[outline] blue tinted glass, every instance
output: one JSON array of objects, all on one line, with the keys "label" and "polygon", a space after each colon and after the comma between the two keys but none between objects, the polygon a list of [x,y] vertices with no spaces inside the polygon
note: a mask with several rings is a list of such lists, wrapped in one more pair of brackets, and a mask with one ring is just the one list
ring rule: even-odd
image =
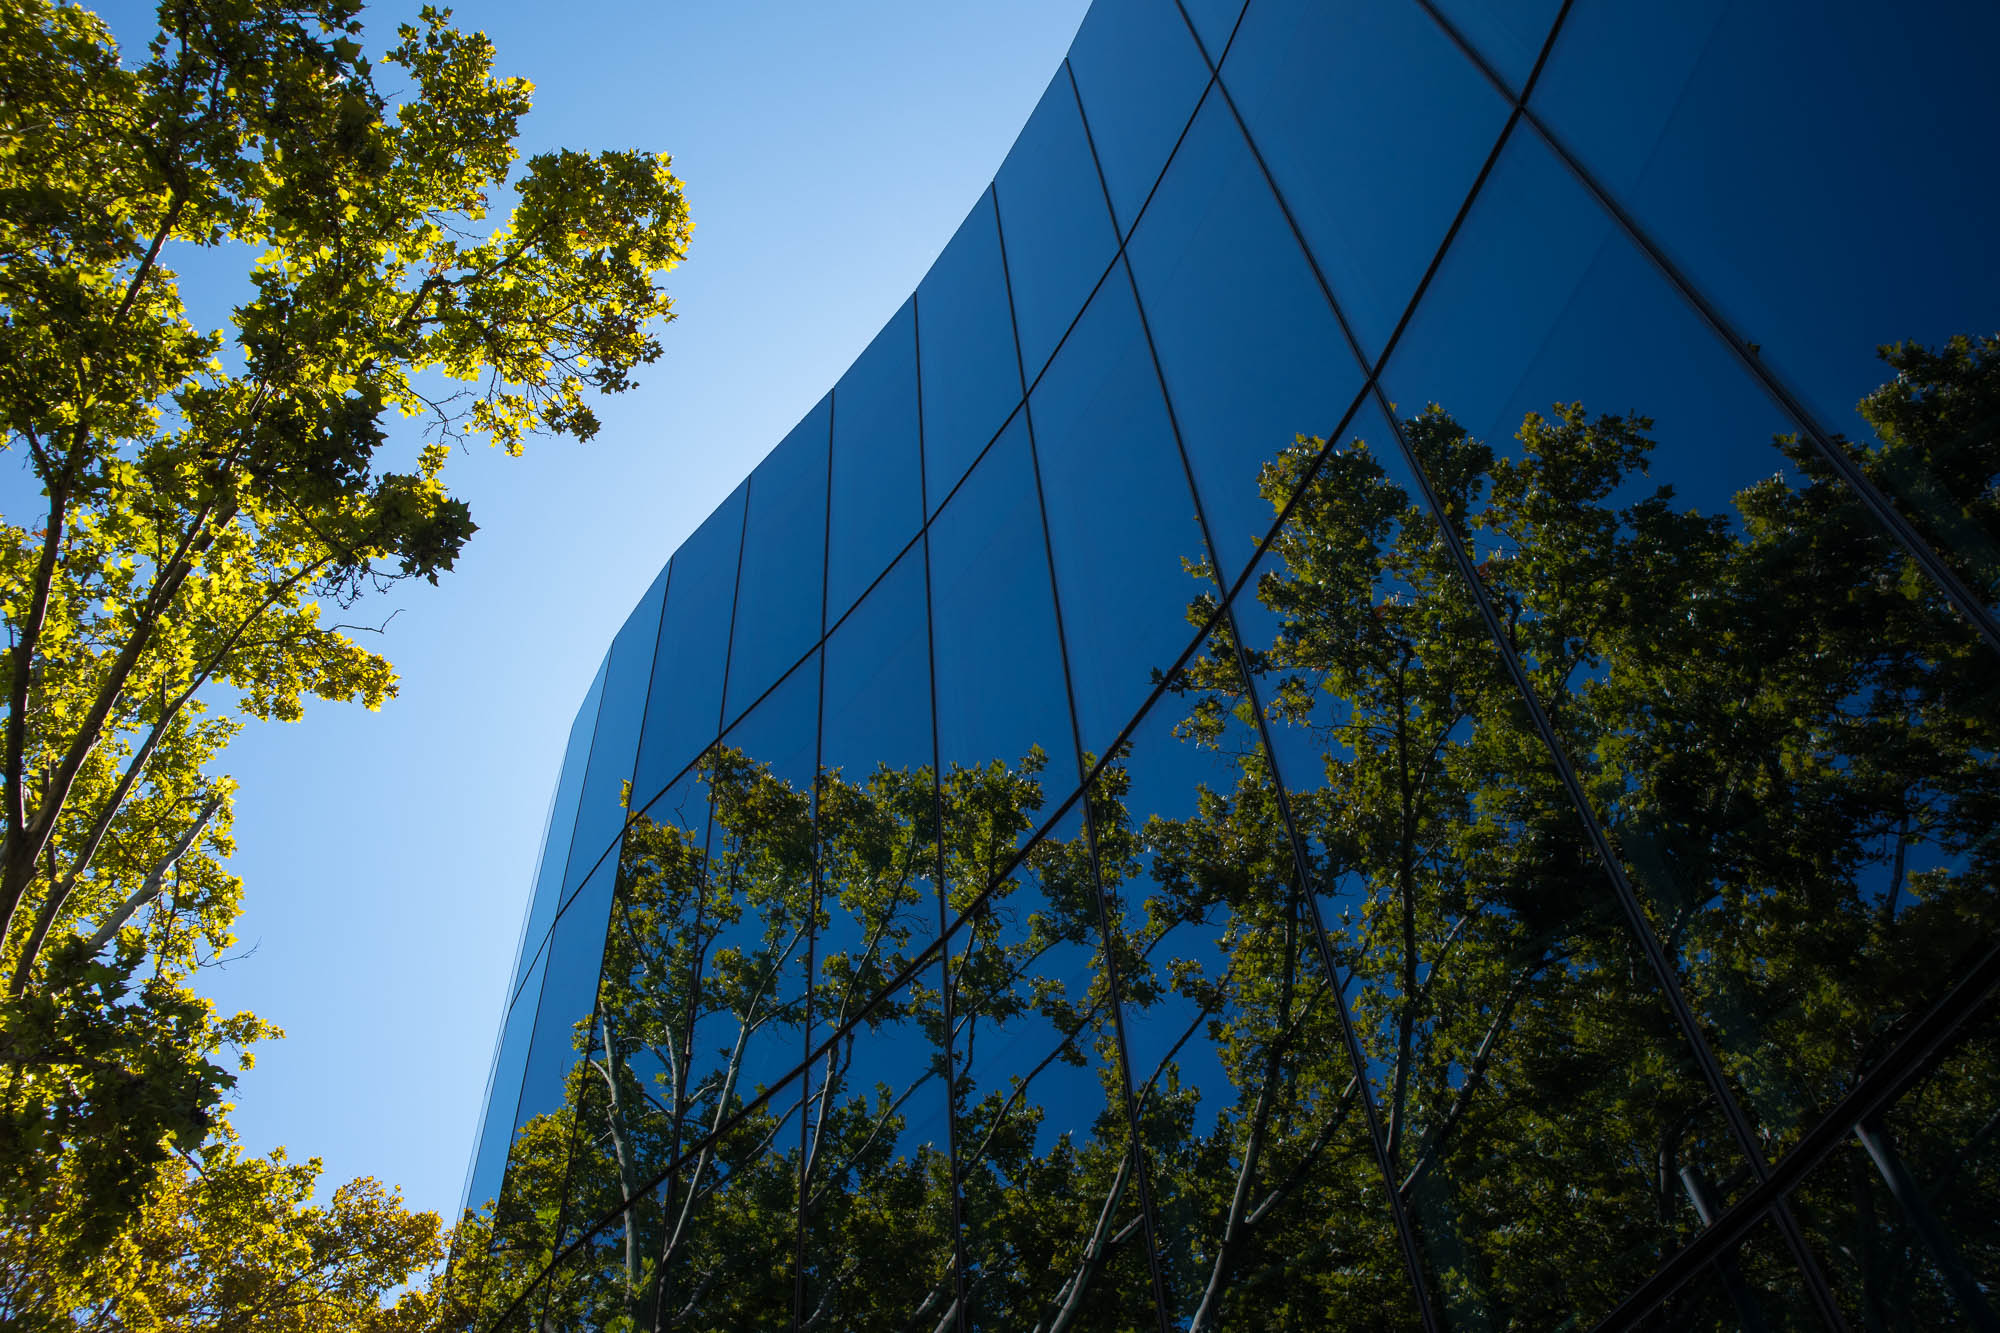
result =
[{"label": "blue tinted glass", "polygon": [[[713,1154],[700,1154],[664,1187],[664,1207],[684,1213],[706,1238],[669,1261],[674,1268],[748,1265],[743,1273],[710,1295],[738,1307],[744,1287],[784,1286],[777,1308],[788,1309],[796,1231],[807,977],[814,894],[812,801],[820,675],[816,652],[778,684],[747,717],[732,727],[698,771],[710,787],[712,811],[704,894],[691,961],[700,973],[686,1067],[690,1091],[685,1116],[689,1140],[741,1116]],[[695,1327],[726,1326],[731,1320],[709,1304],[700,1283],[683,1301],[695,1312]],[[737,1229],[751,1207],[772,1218],[775,1225]]]},{"label": "blue tinted glass", "polygon": [[839,381],[834,394],[826,611],[829,623],[839,618],[905,546],[923,522],[921,457],[915,358],[914,302],[907,302]]},{"label": "blue tinted glass", "polygon": [[1458,32],[1517,94],[1524,86],[1549,35],[1550,28],[1562,4],[1558,0],[1433,0],[1437,8]]},{"label": "blue tinted glass", "polygon": [[928,768],[933,761],[924,551],[920,544],[904,555],[864,600],[828,637],[822,768],[842,771],[849,782],[862,782],[879,767],[915,771]]},{"label": "blue tinted glass", "polygon": [[495,1251],[516,1256],[498,1282],[503,1299],[548,1261],[559,1234],[559,1219],[576,1123],[574,1108],[585,1082],[578,1064],[591,1049],[597,986],[616,865],[607,861],[588,879],[555,923],[518,1104],[503,1190],[492,1234]]},{"label": "blue tinted glass", "polygon": [[[2000,8],[1969,3],[1927,10],[1921,22],[1889,22],[1880,6],[1844,3],[1674,6],[1643,12],[1616,5],[1578,4],[1568,19],[1536,99],[1554,133],[1576,153],[1692,282],[1828,430],[1864,440],[1874,433],[1856,405],[1897,374],[1877,348],[1909,340],[1936,348],[1955,335],[1991,335],[2000,301],[2000,268],[1989,261],[1991,220],[2000,209],[2000,186],[1992,172],[1966,168],[1990,156],[1990,53],[2000,46]],[[1964,516],[1991,484],[1990,465],[1960,477],[1948,459],[1909,460],[1904,475],[1877,474],[1941,545],[1960,547],[1990,579],[2000,566],[2000,532],[1975,529]],[[1643,79],[1628,85],[1614,71],[1637,63],[1649,67]],[[1620,104],[1612,115],[1600,110],[1608,96]]]},{"label": "blue tinted glass", "polygon": [[[1277,727],[1305,732],[1284,756],[1292,821],[1301,841],[1394,1168],[1429,1271],[1445,1274],[1535,1273],[1534,1286],[1448,1279],[1434,1295],[1453,1325],[1544,1327],[1594,1319],[1682,1245],[1699,1221],[1675,1196],[1635,1215],[1613,1185],[1626,1162],[1670,1144],[1677,1161],[1725,1180],[1741,1163],[1536,731],[1386,426],[1368,412],[1329,449],[1301,448],[1275,460],[1265,485],[1291,512],[1257,568],[1254,601],[1267,615],[1241,617],[1252,670]],[[1441,495],[1461,522],[1481,482],[1480,457],[1427,413],[1406,429]],[[1234,713],[1241,700],[1235,667],[1192,678],[1182,704],[1204,725]],[[1326,1212],[1336,1218],[1373,1202],[1355,1175],[1336,1179]],[[1588,1290],[1558,1276],[1577,1246],[1592,1255]],[[1522,1196],[1536,1199],[1535,1245],[1518,1245]],[[1237,811],[1253,830],[1274,816],[1254,807]],[[1612,1253],[1593,1248],[1609,1228],[1624,1238]],[[1509,257],[1489,246],[1469,252],[1505,265]]]},{"label": "blue tinted glass", "polygon": [[609,656],[602,662],[572,726],[538,864],[518,958],[515,980],[517,986],[543,941],[564,897],[565,875],[609,661]]},{"label": "blue tinted glass", "polygon": [[812,803],[820,681],[817,652],[786,677],[746,718],[734,725],[704,765],[712,802],[705,940],[702,949],[703,985],[694,1034],[692,1074],[696,1084],[726,1082],[745,1099],[794,1071],[804,1056],[806,973],[813,894]]},{"label": "blue tinted glass", "polygon": [[605,938],[605,926],[617,872],[616,858],[601,862],[560,915],[552,933],[539,1006],[516,1119],[517,1133],[526,1128],[533,1118],[560,1111],[569,1095],[568,1077],[587,1045]]},{"label": "blue tinted glass", "polygon": [[631,1254],[666,1243],[666,1233],[657,1214],[641,1198],[630,1211],[597,1230],[584,1245],[568,1253],[551,1268],[540,1292],[535,1293],[538,1317],[531,1326],[536,1329],[595,1330],[633,1327],[633,1310],[647,1307],[651,1284],[646,1270],[625,1261]]},{"label": "blue tinted glass", "polygon": [[[1348,712],[1331,691],[1310,687],[1303,691],[1285,692],[1271,676],[1259,675],[1269,759],[1286,788],[1301,794],[1316,793],[1329,779],[1329,763],[1346,749],[1335,737]],[[1298,489],[1297,479],[1314,455],[1334,455],[1323,467],[1342,468],[1341,456],[1368,461],[1343,465],[1367,473],[1379,467],[1385,480],[1410,497],[1420,492],[1395,442],[1397,438],[1371,392],[1363,397],[1341,431],[1312,436],[1295,444],[1262,479],[1264,504],[1275,513]],[[1260,585],[1260,573],[1273,568],[1267,560],[1237,591],[1231,603],[1231,623],[1253,662],[1265,665],[1290,651],[1286,640],[1300,637],[1309,621]],[[1221,682],[1212,688],[1241,698],[1238,668],[1211,643],[1208,653],[1188,667],[1190,674]],[[1356,908],[1365,886],[1346,880],[1317,884],[1329,919]],[[1371,595],[1385,599],[1400,590],[1392,577],[1383,576]],[[1294,522],[1279,530],[1273,540],[1282,540],[1299,526]],[[1327,438],[1336,442],[1331,452],[1324,447]],[[1332,615],[1331,608],[1317,608],[1323,616]]]},{"label": "blue tinted glass", "polygon": [[734,723],[722,739],[723,748],[738,751],[758,769],[768,769],[773,777],[793,792],[810,796],[816,759],[820,680],[820,658],[817,652],[795,668],[748,716]]},{"label": "blue tinted glass", "polygon": [[[1160,1246],[1171,1271],[1203,1274],[1203,1280],[1169,1284],[1173,1327],[1256,1327],[1272,1286],[1295,1287],[1287,1253],[1251,1249],[1225,1283],[1209,1282],[1241,1178],[1271,1209],[1258,1224],[1321,1235],[1331,1263],[1346,1267],[1397,1247],[1392,1219],[1372,1183],[1381,1179],[1358,1100],[1331,1095],[1354,1086],[1339,1005],[1329,986],[1267,763],[1247,718],[1228,711],[1198,719],[1190,703],[1235,693],[1239,680],[1226,638],[1206,643],[1185,678],[1197,691],[1163,695],[1092,791],[1099,865],[1124,935],[1120,952],[1124,1027],[1145,1138],[1153,1150],[1153,1188]],[[1204,1147],[1255,1134],[1255,1153],[1214,1154]],[[1349,1311],[1363,1327],[1399,1326],[1393,1306],[1381,1319]]]},{"label": "blue tinted glass", "polygon": [[[1594,261],[1614,246],[1613,225],[1537,139],[1524,135],[1510,141],[1384,373],[1384,388],[1398,411],[1412,415],[1427,403],[1438,402],[1482,438],[1495,431],[1502,442],[1512,435],[1508,414],[1518,423],[1519,407],[1549,405],[1516,402],[1548,332],[1556,327]],[[1602,348],[1598,359],[1605,364],[1632,363],[1636,370],[1639,357],[1626,355],[1630,343]],[[1538,191],[1551,192],[1547,207],[1535,205]]]},{"label": "blue tinted glass", "polygon": [[[936,889],[936,815],[923,548],[909,552],[828,639],[818,822],[821,906],[816,945],[816,1042],[888,985],[939,932],[941,906]],[[845,1052],[839,1068],[863,1067],[867,1053]],[[871,1076],[855,1086],[873,1088]]]},{"label": "blue tinted glass", "polygon": [[[821,908],[816,950],[815,1044],[849,1026],[938,933],[943,904],[937,890],[937,796],[933,775],[924,549],[920,544],[903,557],[828,640],[818,816]],[[845,1309],[856,1298],[845,1260],[875,1224],[892,1227],[914,1260],[893,1275],[911,1309],[952,1278],[951,1204],[940,963],[934,962],[814,1063],[808,1112],[807,1301],[815,1308]],[[926,1184],[920,1192],[889,1187],[890,1181],[912,1172]]]},{"label": "blue tinted glass", "polygon": [[[1089,850],[1076,808],[974,907],[971,888],[1006,861],[992,832],[1037,816],[1023,806],[1029,792],[992,769],[981,775],[955,774],[944,796],[954,906],[970,912],[953,939],[958,1115],[965,1241],[974,1328],[1032,1328],[1039,1313],[1074,1293],[1077,1304],[1104,1312],[1096,1327],[1141,1327],[1152,1302],[1144,1244],[1112,1245],[1098,1263],[1076,1262],[1075,1239],[1102,1228],[1139,1239],[1141,1193],[1122,1168],[1130,1143],[1110,990],[1100,969],[1103,953]],[[1012,1181],[1038,1181],[1038,1206],[1025,1211],[1012,1204]],[[1053,1263],[1007,1263],[1015,1245],[1030,1253],[1062,1256]]]},{"label": "blue tinted glass", "polygon": [[1191,127],[1127,250],[1170,399],[1227,580],[1236,576],[1276,517],[1257,489],[1260,467],[1300,435],[1331,432],[1361,386],[1362,373],[1227,105],[1211,97]]},{"label": "blue tinted glass", "polygon": [[[890,1312],[948,1308],[952,1299],[954,1247],[949,1127],[940,960],[933,959],[911,983],[879,999],[854,1028],[813,1062],[807,1111],[803,1252],[806,1309],[825,1314],[828,1328],[866,1328]],[[868,1262],[892,1245],[897,1258],[893,1265]],[[850,1018],[860,1014],[858,1003],[847,1010]]]},{"label": "blue tinted glass", "polygon": [[[1928,938],[1927,912],[1963,921],[1991,896],[1962,839],[1982,798],[1963,780],[1967,727],[1987,728],[1971,673],[1950,664],[1971,644],[1961,624],[1914,600],[1878,598],[1900,561],[1808,451],[1787,441],[1793,423],[1534,136],[1511,144],[1384,377],[1395,396],[1441,405],[1497,455],[1489,487],[1471,508],[1476,547],[1553,714],[1576,732],[1568,748],[1745,1107],[1779,1145],[1874,1059],[1866,1014],[1921,1011],[1973,965],[1958,945]],[[1832,1006],[1817,1043],[1800,1039],[1791,996],[1770,991],[1769,968],[1802,968],[1825,948],[1841,965],[1812,964],[1816,991]],[[1813,754],[1811,772],[1769,769],[1772,754]],[[1920,865],[1925,907],[1912,912],[1900,884]],[[1727,794],[1756,790],[1754,810]]]},{"label": "blue tinted glass", "polygon": [[[1197,1014],[1220,1015],[1229,1005],[1222,993],[1197,996],[1229,981],[1228,934],[1232,924],[1260,926],[1283,915],[1287,887],[1296,879],[1288,844],[1268,831],[1258,840],[1257,889],[1231,903],[1216,892],[1212,871],[1221,864],[1223,846],[1240,856],[1245,845],[1225,838],[1220,806],[1202,810],[1203,795],[1237,798],[1238,748],[1247,761],[1259,755],[1254,736],[1237,735],[1230,750],[1173,734],[1186,721],[1180,700],[1170,694],[1159,699],[1092,785],[1092,812],[1103,891],[1128,953],[1120,953],[1124,1024],[1135,1086],[1166,1096],[1175,1085],[1188,1089],[1196,1117],[1182,1130],[1198,1141],[1214,1129],[1217,1112],[1228,1102],[1227,1075],[1206,1042],[1191,1042],[1187,1034]],[[1240,774],[1246,784],[1259,784],[1266,767],[1254,762]]]},{"label": "blue tinted glass", "polygon": [[725,714],[738,715],[820,638],[826,527],[827,475],[831,400],[823,399],[754,471],[749,486],[748,513],[730,652]]},{"label": "blue tinted glass", "polygon": [[1075,787],[1074,742],[1066,700],[1042,525],[1025,427],[1017,417],[935,522],[930,533],[940,772],[948,775],[955,766],[1018,765],[1037,747],[1062,777],[1054,784],[1064,795]]},{"label": "blue tinted glass", "polygon": [[652,672],[668,571],[662,570],[614,639],[604,674],[604,685],[587,776],[583,787],[574,843],[579,855],[572,855],[565,877],[566,895],[576,887],[625,823],[629,789]]},{"label": "blue tinted glass", "polygon": [[1211,580],[1190,576],[1187,563],[1204,564],[1207,554],[1195,506],[1123,265],[1101,289],[1031,397],[1030,410],[1061,600],[1061,609],[1081,739],[1086,754],[1099,754],[1139,710],[1159,673],[1166,671],[1194,634],[1185,616],[1191,600],[1214,590]]},{"label": "blue tinted glass", "polygon": [[[1607,4],[1577,4],[1535,100],[1554,132],[1582,158],[1702,289],[1810,401],[1831,430],[1861,433],[1853,403],[1886,377],[1874,349],[1901,338],[1936,343],[1955,333],[1988,332],[2000,297],[2000,277],[1975,257],[1987,253],[1987,220],[2000,210],[2000,188],[1990,174],[1963,170],[1985,152],[1987,55],[2000,44],[2000,9],[1958,4],[1927,13],[1923,24],[1887,23],[1876,5],[1680,5],[1641,12]],[[1617,65],[1649,66],[1637,86],[1616,77]],[[1611,79],[1618,112],[1602,112]]]},{"label": "blue tinted glass", "polygon": [[[780,1330],[790,1328],[795,1298],[794,1263],[798,1239],[796,1202],[800,1159],[797,1084],[758,1109],[748,1111],[718,1138],[713,1152],[699,1154],[659,1183],[639,1216],[660,1219],[658,1280],[649,1282],[646,1299],[629,1303],[611,1320],[552,1327],[583,1328]],[[622,1237],[606,1237],[596,1247],[623,1267]]]},{"label": "blue tinted glass", "polygon": [[[1792,424],[1748,378],[1537,138],[1523,135],[1510,143],[1383,375],[1384,390],[1404,415],[1433,402],[1504,457],[1519,449],[1513,438],[1528,411],[1551,414],[1557,404],[1581,401],[1594,410],[1643,412],[1672,450],[1651,456],[1646,477],[1672,483],[1678,500],[1707,514],[1730,513],[1732,498],[1743,486],[1787,470],[1786,460],[1769,442]],[[1634,474],[1631,485],[1652,489]]]},{"label": "blue tinted glass", "polygon": [[1221,74],[1366,355],[1378,357],[1506,120],[1507,107],[1493,88],[1414,4],[1262,0],[1250,7]]},{"label": "blue tinted glass", "polygon": [[669,782],[713,740],[719,730],[723,683],[743,526],[746,481],[678,549],[673,558],[636,771],[634,801],[643,804]]},{"label": "blue tinted glass", "polygon": [[1030,382],[1074,319],[1114,253],[1117,242],[1067,71],[1058,72],[1002,165],[994,185],[1023,365]]},{"label": "blue tinted glass", "polygon": [[588,1073],[568,1094],[576,1122],[564,1236],[573,1240],[581,1228],[621,1205],[641,1185],[666,1168],[710,1124],[694,1111],[699,1094],[689,1067],[690,1024],[713,924],[704,912],[709,793],[696,772],[689,772],[629,824],[621,843],[617,887],[609,915],[594,1026],[587,1036]]},{"label": "blue tinted glass", "polygon": [[502,1036],[491,1075],[480,1138],[476,1147],[462,1208],[475,1211],[490,1205],[497,1199],[516,1122],[515,1115],[533,1033],[533,1026],[547,954],[543,949],[535,954],[527,971],[526,982],[506,1014]]},{"label": "blue tinted glass", "polygon": [[1093,146],[1102,170],[1120,232],[1128,232],[1206,86],[1210,70],[1173,0],[1099,0],[1090,9],[1068,55]]},{"label": "blue tinted glass", "polygon": [[1244,7],[1244,0],[1182,0],[1182,7],[1193,25],[1212,63],[1221,63],[1227,45]]},{"label": "blue tinted glass", "polygon": [[917,289],[917,311],[926,485],[929,505],[935,510],[1019,402],[1021,384],[992,195],[989,190],[973,208]]}]

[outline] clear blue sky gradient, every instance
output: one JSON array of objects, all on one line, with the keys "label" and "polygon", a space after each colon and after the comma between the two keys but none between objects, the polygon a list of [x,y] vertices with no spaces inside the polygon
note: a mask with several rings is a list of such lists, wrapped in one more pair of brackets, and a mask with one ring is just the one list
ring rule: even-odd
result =
[{"label": "clear blue sky gradient", "polygon": [[[541,443],[518,461],[485,449],[455,459],[450,478],[481,526],[456,571],[439,584],[368,601],[338,619],[373,625],[397,611],[384,636],[362,635],[398,666],[401,694],[379,713],[320,704],[300,724],[249,729],[226,755],[239,781],[234,869],[247,882],[240,955],[202,981],[224,1012],[247,1007],[287,1028],[240,1084],[234,1121],[248,1147],[325,1158],[323,1188],[364,1173],[402,1187],[410,1204],[449,1213],[458,1203],[546,807],[571,719],[613,634],[673,549],[836,380],[914,287],[997,168],[1069,45],[1087,0],[1019,0],[980,7],[890,0],[862,4],[587,3],[460,5],[455,22],[493,37],[501,70],[536,82],[521,149],[642,147],[672,152],[697,224],[691,259],[671,279],[679,319],[664,331],[665,355],[632,392],[599,405],[604,430],[591,444]],[[149,5],[99,5],[133,55],[152,30]],[[370,8],[375,50],[416,5]]]}]

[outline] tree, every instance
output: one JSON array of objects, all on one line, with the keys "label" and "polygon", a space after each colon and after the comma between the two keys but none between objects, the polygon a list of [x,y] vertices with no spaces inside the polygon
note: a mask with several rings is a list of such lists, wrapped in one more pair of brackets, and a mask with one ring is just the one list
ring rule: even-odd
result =
[{"label": "tree", "polygon": [[371,1333],[416,1333],[437,1327],[435,1303],[424,1290],[405,1291],[391,1307],[382,1306],[382,1294],[423,1274],[443,1258],[443,1233],[436,1213],[409,1213],[397,1193],[366,1177],[339,1186],[322,1207],[310,1202],[322,1168],[318,1159],[291,1163],[281,1148],[266,1158],[247,1158],[233,1141],[218,1137],[181,1169],[166,1172],[133,1226],[121,1234],[82,1284],[60,1264],[27,1267],[8,1276],[17,1325],[121,1333],[231,1333],[235,1330],[367,1330]]},{"label": "tree", "polygon": [[[491,44],[428,6],[377,65],[363,56],[356,0],[165,0],[143,61],[128,64],[96,15],[52,0],[5,0],[0,28],[0,420],[47,502],[37,518],[0,527],[0,611],[6,616],[0,765],[0,1232],[58,1216],[68,1259],[81,1264],[136,1218],[174,1151],[193,1152],[216,1127],[233,1076],[213,1057],[277,1030],[247,1015],[221,1020],[187,986],[192,970],[228,946],[242,887],[227,871],[232,784],[214,765],[245,720],[296,719],[308,697],[380,706],[395,690],[392,668],[321,616],[384,583],[447,572],[475,525],[442,476],[455,445],[484,438],[515,454],[533,432],[588,439],[598,426],[585,393],[621,391],[661,351],[654,332],[671,311],[660,277],[684,256],[691,225],[668,159],[645,152],[548,153],[518,165],[512,144],[532,86],[493,74]],[[200,248],[254,259],[228,338],[192,323],[171,265]],[[516,200],[497,225],[486,217],[493,191],[510,184]],[[418,448],[388,423],[417,417],[429,434]],[[81,1191],[61,1210],[45,1207],[59,1180]]]}]

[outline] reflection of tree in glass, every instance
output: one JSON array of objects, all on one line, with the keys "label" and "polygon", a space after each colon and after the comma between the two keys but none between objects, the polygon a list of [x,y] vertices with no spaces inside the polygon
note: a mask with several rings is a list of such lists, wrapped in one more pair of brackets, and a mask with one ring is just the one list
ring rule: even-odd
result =
[{"label": "reflection of tree in glass", "polygon": [[[1749,1180],[1436,526],[1378,447],[1302,440],[1264,469],[1263,494],[1286,518],[1255,589],[1276,630],[1237,654],[1224,621],[1168,685],[1182,743],[1236,756],[1234,787],[1190,792],[1185,819],[1128,806],[1141,752],[1115,753],[1092,791],[1094,850],[1114,920],[1100,924],[1086,837],[1048,839],[981,897],[1043,814],[1042,757],[949,772],[938,795],[926,769],[823,775],[818,807],[739,752],[708,762],[715,825],[708,844],[642,817],[628,831],[602,986],[564,1109],[530,1124],[513,1151],[505,1197],[460,1239],[460,1288],[506,1305],[557,1246],[566,1173],[569,1232],[637,1198],[554,1282],[548,1326],[756,1328],[790,1320],[801,1160],[807,1194],[803,1317],[810,1327],[952,1327],[960,1312],[952,1275],[952,1168],[941,1131],[905,1138],[917,1108],[942,1096],[946,1007],[933,968],[877,999],[935,938],[938,821],[951,897],[951,1026],[966,1313],[981,1328],[1122,1328],[1144,1320],[1129,1294],[1148,1290],[1134,1172],[1149,1170],[1166,1288],[1181,1327],[1404,1327],[1414,1315],[1324,957],[1337,966],[1396,1180],[1452,1323],[1527,1328],[1587,1323],[1658,1266]],[[1651,422],[1564,406],[1528,418],[1503,458],[1431,407],[1405,431],[1534,684],[1768,1153],[1792,1145],[1995,940],[2000,676],[1923,579],[1806,447],[1780,441],[1790,471],[1739,492],[1733,514],[1703,515],[1643,483]],[[1951,1229],[1947,1256],[1898,1218],[1866,1156],[1838,1156],[1794,1197],[1801,1220],[1859,1323],[1952,1319],[1942,1264],[2000,1280],[1991,1023],[1898,1108],[1884,1133]],[[1940,353],[1893,349],[1898,378],[1862,404],[1881,439],[1855,456],[1901,496],[1928,477],[1923,525],[1989,603],[2000,593],[1996,346],[1959,341]],[[1781,1320],[1797,1282],[1781,1249],[1748,1247],[1659,1312],[1667,1327]],[[1100,963],[1107,929],[1129,1019],[1171,1014],[1168,1053],[1135,1069],[1144,1162],[1128,1143],[1104,982],[1067,992],[1049,961],[1069,949]],[[814,1067],[803,1137],[791,1091],[750,1113],[758,1043],[801,1051],[809,920],[822,934],[811,994],[814,1040],[854,1023]],[[1290,815],[1311,872],[1308,898],[1244,689],[1246,662],[1291,768]],[[1049,1122],[1038,1088],[1082,1065],[1104,1082],[1103,1113],[1092,1123]],[[984,1053],[1029,1024],[1051,1034],[1037,1058],[994,1075]],[[902,1083],[861,1086],[855,1052],[888,1043],[905,1052]]]}]

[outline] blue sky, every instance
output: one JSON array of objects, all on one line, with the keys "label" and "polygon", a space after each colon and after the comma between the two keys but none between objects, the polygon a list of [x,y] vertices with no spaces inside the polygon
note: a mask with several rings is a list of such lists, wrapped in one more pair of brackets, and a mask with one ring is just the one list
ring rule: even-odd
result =
[{"label": "blue sky", "polygon": [[[373,625],[397,613],[375,645],[399,667],[402,693],[380,713],[322,704],[300,724],[247,730],[225,759],[239,781],[234,868],[247,882],[239,955],[204,981],[222,1009],[249,1008],[287,1028],[242,1079],[234,1121],[249,1148],[324,1157],[324,1187],[363,1173],[402,1187],[412,1205],[449,1212],[458,1202],[541,828],[570,721],[613,634],[675,546],[827,390],[914,287],[995,170],[1063,56],[1086,0],[1021,0],[978,7],[917,2],[623,4],[585,0],[567,5],[461,4],[455,22],[493,37],[501,70],[536,82],[521,149],[638,147],[672,152],[697,225],[690,261],[671,278],[679,319],[664,332],[666,354],[631,393],[600,405],[603,433],[588,445],[541,443],[518,461],[484,448],[455,459],[451,479],[481,527],[451,577],[357,606],[340,619]],[[136,47],[150,32],[148,5],[100,5],[122,40]],[[377,49],[415,5],[369,10]]]}]

